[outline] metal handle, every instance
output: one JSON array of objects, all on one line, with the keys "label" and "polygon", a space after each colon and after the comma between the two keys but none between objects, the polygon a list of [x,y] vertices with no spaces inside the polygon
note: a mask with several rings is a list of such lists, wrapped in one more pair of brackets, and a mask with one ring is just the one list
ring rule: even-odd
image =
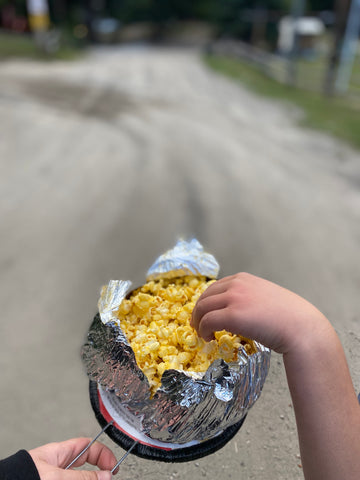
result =
[{"label": "metal handle", "polygon": [[118,467],[125,459],[131,452],[135,446],[139,443],[138,441],[134,441],[133,445],[130,448],[117,463],[111,471],[111,472],[114,476],[114,472]]},{"label": "metal handle", "polygon": [[[79,458],[92,446],[95,442],[106,430],[106,429],[114,423],[113,421],[110,421],[89,443],[65,468],[65,470],[67,470],[72,467]],[[134,442],[130,448],[116,464],[110,472],[114,475],[115,470],[119,467],[119,466],[131,452],[135,446],[139,443],[138,441],[134,441]]]}]

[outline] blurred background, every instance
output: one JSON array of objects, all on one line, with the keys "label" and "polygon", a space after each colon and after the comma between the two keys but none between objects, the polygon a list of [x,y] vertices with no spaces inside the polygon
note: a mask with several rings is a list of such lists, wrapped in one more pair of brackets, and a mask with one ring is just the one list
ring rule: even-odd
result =
[{"label": "blurred background", "polygon": [[169,2],[145,0],[77,0],[1,0],[0,4],[1,56],[46,54],[71,55],[71,50],[96,44],[123,44],[128,42],[179,43],[202,45],[222,53],[246,59],[261,67],[272,78],[313,90],[323,90],[327,92],[354,90],[359,90],[359,72],[357,63],[359,27],[359,6],[357,1],[341,0],[228,0],[222,3],[217,0],[181,1],[173,0]]},{"label": "blurred background", "polygon": [[[79,353],[94,314],[101,286],[111,279],[124,279],[140,285],[153,261],[176,243],[178,238],[197,238],[221,265],[220,277],[245,270],[278,283],[302,295],[324,312],[335,326],[346,351],[356,391],[360,391],[359,264],[360,218],[360,0],[252,0],[153,1],[149,0],[0,0],[0,254],[1,276],[0,368],[1,382],[0,405],[0,457],[20,449],[77,436],[94,436],[99,430],[89,402],[88,383]],[[121,468],[119,479],[153,478],[174,480],[186,476],[239,478],[279,480],[303,479],[292,406],[280,357],[274,354],[265,388],[236,437],[221,450],[208,457],[179,466],[129,457]],[[123,450],[104,438],[120,458]]]}]

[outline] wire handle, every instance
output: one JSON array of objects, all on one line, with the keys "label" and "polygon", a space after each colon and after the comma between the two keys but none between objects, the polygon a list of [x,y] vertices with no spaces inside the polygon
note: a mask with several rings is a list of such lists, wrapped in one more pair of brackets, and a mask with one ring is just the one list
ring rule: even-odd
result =
[{"label": "wire handle", "polygon": [[[114,423],[115,422],[111,421],[109,423],[105,425],[103,429],[97,434],[81,452],[65,467],[65,471],[66,470],[70,469],[83,454],[92,446],[95,442],[106,430],[106,429]],[[119,467],[119,466],[131,452],[135,446],[139,443],[138,441],[134,441],[134,442],[130,448],[116,464],[110,472],[114,475],[115,470]]]},{"label": "wire handle", "polygon": [[133,445],[130,448],[117,463],[110,472],[114,475],[114,472],[118,467],[125,459],[131,452],[135,446],[139,443],[138,441],[134,441]]}]

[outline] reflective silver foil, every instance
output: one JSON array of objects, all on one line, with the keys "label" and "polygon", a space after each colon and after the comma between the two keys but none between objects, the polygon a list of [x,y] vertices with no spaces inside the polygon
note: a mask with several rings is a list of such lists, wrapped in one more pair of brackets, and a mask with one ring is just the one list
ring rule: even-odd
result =
[{"label": "reflective silver foil", "polygon": [[[240,421],[259,397],[269,369],[270,361],[270,350],[256,342],[257,353],[249,356],[243,347],[239,349],[237,362],[228,363],[222,360],[215,360],[204,374],[170,370],[164,372],[161,386],[151,399],[147,378],[136,364],[135,355],[119,325],[114,313],[129,289],[130,281],[112,281],[103,289],[99,304],[99,313],[95,318],[89,330],[87,340],[82,349],[82,358],[89,377],[117,395],[129,412],[141,419],[143,433],[151,438],[170,443],[185,443],[195,440],[200,441],[210,439],[228,427]],[[180,241],[173,250],[168,252],[157,260],[148,272],[146,279],[193,274],[210,276],[214,278],[214,273],[218,274],[218,265],[213,256],[203,253],[201,245],[196,240],[189,242]],[[184,257],[179,256],[180,249],[187,253]],[[194,255],[188,254],[194,246]],[[171,259],[171,251],[176,253]],[[204,259],[204,269],[200,259]]]},{"label": "reflective silver foil", "polygon": [[109,284],[105,287],[103,287],[98,303],[98,307],[101,317],[102,322],[105,324],[111,322],[115,317],[116,319],[115,312],[118,310],[119,306],[129,290],[132,284],[132,281],[126,281],[110,280]]},{"label": "reflective silver foil", "polygon": [[219,271],[219,265],[215,258],[210,254],[205,252],[201,244],[195,238],[188,242],[180,239],[173,249],[169,250],[158,258],[150,268],[147,273],[146,281],[155,280],[161,278],[171,278],[188,275],[203,275],[209,278],[217,278]]}]

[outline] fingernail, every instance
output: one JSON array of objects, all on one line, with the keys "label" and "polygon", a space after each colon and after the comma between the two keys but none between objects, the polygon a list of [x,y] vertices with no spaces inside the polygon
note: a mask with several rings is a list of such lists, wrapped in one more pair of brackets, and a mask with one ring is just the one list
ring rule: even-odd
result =
[{"label": "fingernail", "polygon": [[110,480],[112,479],[112,475],[110,471],[98,471],[97,474],[98,480]]}]

